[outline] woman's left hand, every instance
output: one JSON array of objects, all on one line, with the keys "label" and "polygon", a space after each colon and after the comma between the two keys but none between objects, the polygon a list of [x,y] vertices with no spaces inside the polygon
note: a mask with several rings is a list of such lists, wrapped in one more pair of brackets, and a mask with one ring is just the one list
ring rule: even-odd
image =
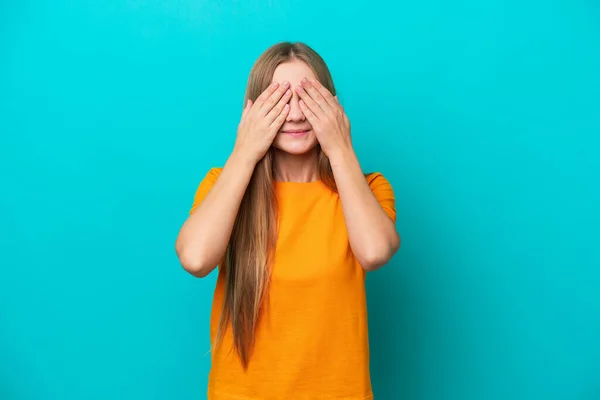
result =
[{"label": "woman's left hand", "polygon": [[348,118],[337,98],[337,96],[333,96],[321,83],[316,80],[310,81],[304,78],[301,86],[296,87],[296,91],[300,97],[300,106],[302,111],[311,125],[322,149],[329,158],[347,150],[352,150],[352,146],[350,132],[350,123]]}]

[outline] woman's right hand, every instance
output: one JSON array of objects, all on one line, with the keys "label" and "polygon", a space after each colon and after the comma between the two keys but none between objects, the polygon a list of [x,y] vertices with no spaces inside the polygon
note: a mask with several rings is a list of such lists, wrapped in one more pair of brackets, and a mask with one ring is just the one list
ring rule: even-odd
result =
[{"label": "woman's right hand", "polygon": [[283,84],[273,83],[258,97],[254,103],[249,99],[243,111],[241,120],[238,126],[238,130],[234,150],[250,158],[254,163],[258,163],[268,150],[284,122],[289,112],[290,107],[288,103],[292,95],[288,82],[284,82]]}]

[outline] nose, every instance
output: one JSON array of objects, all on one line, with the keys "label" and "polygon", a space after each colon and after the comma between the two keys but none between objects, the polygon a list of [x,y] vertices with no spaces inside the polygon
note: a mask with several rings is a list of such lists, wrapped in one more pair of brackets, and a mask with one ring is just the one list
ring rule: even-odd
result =
[{"label": "nose", "polygon": [[299,97],[295,93],[290,101],[290,110],[286,119],[287,122],[302,122],[306,120],[306,118],[301,109],[299,105]]}]

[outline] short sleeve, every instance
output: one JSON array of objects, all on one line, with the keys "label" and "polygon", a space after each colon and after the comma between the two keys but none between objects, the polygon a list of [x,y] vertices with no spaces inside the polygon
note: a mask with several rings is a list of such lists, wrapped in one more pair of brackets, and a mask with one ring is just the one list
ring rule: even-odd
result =
[{"label": "short sleeve", "polygon": [[391,219],[396,222],[395,196],[391,184],[381,173],[377,172],[367,175],[367,181],[374,195],[382,208]]},{"label": "short sleeve", "polygon": [[200,203],[201,203],[212,188],[217,180],[223,168],[211,168],[200,183],[197,189],[195,194],[193,203],[190,211],[190,215],[194,212]]}]

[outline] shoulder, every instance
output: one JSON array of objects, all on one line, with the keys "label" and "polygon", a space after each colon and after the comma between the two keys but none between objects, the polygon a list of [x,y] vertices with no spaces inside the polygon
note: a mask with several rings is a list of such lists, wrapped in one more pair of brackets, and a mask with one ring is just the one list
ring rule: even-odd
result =
[{"label": "shoulder", "polygon": [[194,211],[206,196],[212,188],[220,175],[223,168],[219,167],[214,167],[209,169],[199,183],[195,192],[194,199],[190,213]]},{"label": "shoulder", "polygon": [[373,194],[386,214],[395,222],[396,220],[396,201],[393,189],[389,181],[379,172],[374,172],[376,173],[364,174]]},{"label": "shoulder", "polygon": [[365,178],[371,189],[383,188],[383,187],[391,189],[391,185],[387,178],[380,172],[371,172],[373,173],[369,173],[365,174]]},{"label": "shoulder", "polygon": [[218,167],[213,167],[208,169],[204,176],[199,183],[199,189],[203,186],[207,185],[212,186],[216,181],[220,175],[223,169],[224,168]]},{"label": "shoulder", "polygon": [[211,167],[206,174],[204,179],[212,179],[216,180],[219,176],[223,169],[222,167]]}]

